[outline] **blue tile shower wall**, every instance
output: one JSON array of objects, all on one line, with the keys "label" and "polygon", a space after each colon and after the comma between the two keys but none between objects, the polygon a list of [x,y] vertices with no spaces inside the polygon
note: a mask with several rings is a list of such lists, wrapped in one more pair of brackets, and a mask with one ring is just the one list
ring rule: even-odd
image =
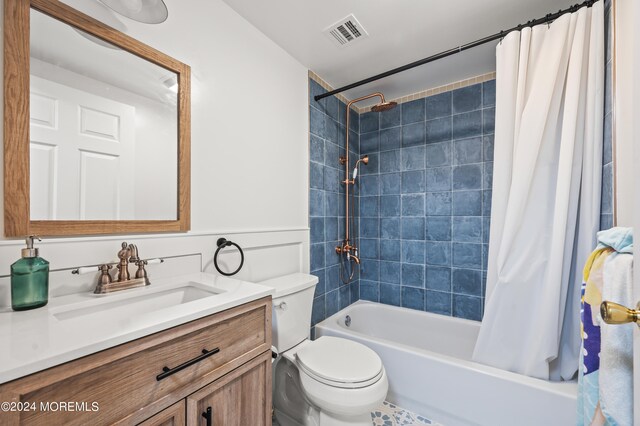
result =
[{"label": "blue tile shower wall", "polygon": [[612,25],[611,0],[605,0],[605,62],[606,64],[605,73],[604,135],[602,180],[601,211],[600,230],[612,228],[613,224],[613,177],[612,144],[612,94],[613,90],[612,81]]},{"label": "blue tile shower wall", "polygon": [[[357,280],[348,285],[342,284],[339,274],[339,259],[335,251],[345,227],[344,220],[345,210],[344,185],[339,182],[344,179],[344,170],[339,161],[339,157],[344,155],[345,139],[346,105],[335,97],[324,98],[316,103],[313,96],[327,92],[316,82],[309,78],[310,93],[309,98],[310,134],[310,197],[309,202],[310,220],[310,256],[311,274],[318,276],[319,280],[314,296],[312,316],[312,326],[358,299],[359,297]],[[359,136],[359,115],[352,110],[350,124],[350,151],[352,155],[357,155]]]},{"label": "blue tile shower wall", "polygon": [[[360,209],[360,253],[363,261],[359,280],[346,287],[339,282],[338,258],[334,250],[344,229],[344,188],[339,184],[343,171],[334,159],[343,154],[346,106],[335,97],[315,102],[312,97],[325,91],[310,79],[310,175],[311,270],[320,278],[313,305],[313,325],[359,298],[448,315],[479,320],[483,313],[490,215],[493,162],[493,139],[495,116],[495,80],[403,104],[393,110],[381,113],[352,114],[350,139],[353,154],[369,154],[369,165],[361,168],[357,191],[356,207]],[[605,79],[604,134],[601,229],[613,227],[612,88],[611,1],[605,0],[606,68]]]},{"label": "blue tile shower wall", "polygon": [[495,81],[490,81],[402,104],[392,110],[382,113],[364,112],[360,117],[360,155],[369,154],[370,164],[362,169],[359,185],[361,251],[360,298],[389,304],[480,321],[482,314],[490,213],[495,107]]}]

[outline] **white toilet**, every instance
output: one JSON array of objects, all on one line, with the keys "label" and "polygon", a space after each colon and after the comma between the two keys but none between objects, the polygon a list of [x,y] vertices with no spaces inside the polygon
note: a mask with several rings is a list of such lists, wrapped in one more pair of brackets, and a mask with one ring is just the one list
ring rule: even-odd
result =
[{"label": "white toilet", "polygon": [[314,290],[319,278],[307,274],[297,273],[268,280],[260,283],[275,289],[273,300],[272,331],[273,344],[279,355],[273,367],[273,405],[277,420],[282,426],[297,425],[309,425],[324,426],[355,425],[370,426],[372,422],[370,413],[384,401],[388,388],[388,380],[380,358],[374,351],[359,343],[347,339],[325,336],[312,341],[309,337]]}]

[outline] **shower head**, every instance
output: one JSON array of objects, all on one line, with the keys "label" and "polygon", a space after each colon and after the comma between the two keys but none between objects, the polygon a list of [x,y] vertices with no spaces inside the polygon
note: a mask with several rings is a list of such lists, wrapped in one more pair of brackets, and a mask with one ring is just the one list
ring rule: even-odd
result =
[{"label": "shower head", "polygon": [[390,102],[383,101],[383,102],[373,106],[371,109],[372,112],[382,112],[390,110],[396,107],[397,106],[397,102],[390,101]]}]

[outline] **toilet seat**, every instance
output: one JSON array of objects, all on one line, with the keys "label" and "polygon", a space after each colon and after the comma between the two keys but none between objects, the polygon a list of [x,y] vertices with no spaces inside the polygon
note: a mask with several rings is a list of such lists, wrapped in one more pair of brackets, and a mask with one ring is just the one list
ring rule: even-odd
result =
[{"label": "toilet seat", "polygon": [[362,344],[346,339],[329,336],[323,336],[309,343],[296,352],[297,364],[306,375],[326,385],[338,388],[351,389],[367,387],[379,381],[383,375],[384,371],[381,359],[374,351]]}]

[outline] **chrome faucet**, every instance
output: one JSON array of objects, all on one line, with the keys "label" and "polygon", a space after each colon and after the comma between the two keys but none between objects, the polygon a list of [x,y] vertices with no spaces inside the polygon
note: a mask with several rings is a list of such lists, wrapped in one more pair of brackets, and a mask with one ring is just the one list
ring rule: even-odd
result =
[{"label": "chrome faucet", "polygon": [[[120,249],[117,254],[119,260],[117,264],[117,280],[113,280],[109,272],[111,265],[109,264],[102,265],[98,268],[101,272],[97,285],[95,289],[94,293],[101,294],[132,288],[145,286],[150,284],[145,268],[147,261],[140,259],[136,245],[123,242]],[[128,268],[129,263],[135,264],[138,268],[135,274],[135,278],[131,278]]]}]

